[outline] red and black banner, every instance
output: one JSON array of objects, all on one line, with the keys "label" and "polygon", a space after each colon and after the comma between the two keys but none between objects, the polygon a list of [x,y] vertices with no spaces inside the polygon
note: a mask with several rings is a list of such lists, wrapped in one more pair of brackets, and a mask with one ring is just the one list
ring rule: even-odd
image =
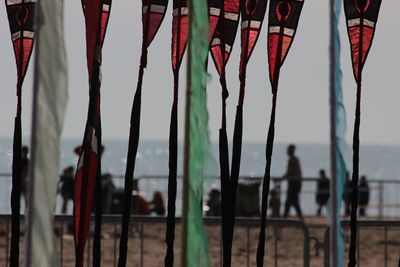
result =
[{"label": "red and black banner", "polygon": [[265,237],[266,220],[268,204],[268,198],[270,187],[270,172],[271,168],[273,147],[275,131],[275,120],[278,86],[280,71],[283,64],[294,39],[304,1],[302,0],[270,0],[269,12],[268,35],[268,50],[269,72],[270,79],[272,90],[272,105],[270,121],[267,138],[266,147],[266,163],[262,191],[261,218],[258,247],[257,248],[257,267],[262,267],[264,263]]},{"label": "red and black banner", "polygon": [[221,10],[223,9],[223,5],[224,1],[222,0],[210,0],[208,1],[209,7],[209,28],[210,26],[209,42],[211,42],[212,38],[213,37],[219,21],[221,16]]},{"label": "red and black banner", "polygon": [[111,5],[111,0],[83,0],[82,4],[85,18],[86,34],[87,63],[89,80],[89,106],[86,126],[75,178],[74,195],[74,213],[76,266],[79,267],[83,266],[84,251],[89,229],[93,200],[95,195],[95,231],[93,253],[93,266],[100,266],[100,255],[101,207],[101,186],[100,182],[101,174],[101,130],[100,107],[100,100],[102,48],[108,22]]},{"label": "red and black banner", "polygon": [[221,76],[224,72],[224,69],[229,59],[231,52],[235,39],[239,21],[240,13],[240,0],[224,0],[223,3],[223,12],[219,21],[213,37],[211,41],[211,54],[218,72]]},{"label": "red and black banner", "polygon": [[270,79],[274,91],[278,81],[280,68],[283,64],[295,36],[302,7],[304,2],[300,0],[271,0],[269,10],[268,39],[268,55]]},{"label": "red and black banner", "polygon": [[12,213],[11,232],[10,266],[14,267],[19,266],[19,247],[20,225],[20,203],[21,191],[26,195],[26,173],[21,173],[22,163],[22,127],[21,123],[22,101],[22,86],[27,70],[32,52],[35,34],[34,31],[34,17],[36,0],[5,0],[11,36],[17,69],[17,108],[14,126],[13,149],[12,176],[11,209]]},{"label": "red and black banner", "polygon": [[344,0],[344,5],[347,28],[350,43],[353,71],[353,73],[357,84],[355,117],[353,137],[353,161],[352,184],[351,211],[351,219],[350,226],[351,232],[349,252],[349,260],[348,267],[356,266],[357,227],[358,192],[359,170],[359,148],[360,140],[359,135],[360,127],[361,111],[362,71],[367,57],[373,41],[376,25],[381,4],[381,0]]},{"label": "red and black banner", "polygon": [[142,21],[143,29],[141,54],[138,79],[132,107],[131,114],[127,160],[124,185],[124,196],[123,215],[119,251],[118,267],[126,266],[128,245],[129,224],[130,220],[132,199],[133,183],[135,164],[139,141],[140,125],[141,97],[144,69],[147,65],[147,58],[148,48],[155,37],[165,16],[168,0],[142,0]]},{"label": "red and black banner", "polygon": [[179,71],[180,66],[186,46],[187,42],[188,34],[188,11],[187,0],[173,0],[173,22],[172,29],[172,52],[171,57],[174,74]]},{"label": "red and black banner", "polygon": [[[369,52],[373,39],[381,2],[381,0],[344,0],[344,4],[347,27],[351,48],[352,62],[355,80],[360,80],[360,72],[361,72]],[[358,52],[362,50],[362,54]]]}]

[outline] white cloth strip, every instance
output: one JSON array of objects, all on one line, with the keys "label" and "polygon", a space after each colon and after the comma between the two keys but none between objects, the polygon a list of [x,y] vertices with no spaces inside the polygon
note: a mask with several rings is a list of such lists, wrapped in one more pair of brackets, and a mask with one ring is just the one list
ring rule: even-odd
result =
[{"label": "white cloth strip", "polygon": [[103,4],[103,11],[108,12],[109,12],[110,8],[110,5],[106,4]]},{"label": "white cloth strip", "polygon": [[224,12],[224,18],[231,20],[236,21],[239,19],[239,14],[235,13],[228,12]]},{"label": "white cloth strip", "polygon": [[[181,10],[181,15],[188,15],[188,8],[186,7],[182,7]],[[173,16],[177,16],[179,13],[179,9],[177,8],[178,9],[174,9],[173,12]]]},{"label": "white cloth strip", "polygon": [[[257,29],[259,29],[261,26],[261,22],[259,21],[251,20],[250,23],[250,28]],[[249,27],[249,21],[243,21],[241,24],[241,28],[243,29]]]},{"label": "white cloth strip", "polygon": [[225,51],[229,53],[230,53],[230,50],[231,52],[232,47],[226,44],[225,45]]},{"label": "white cloth strip", "polygon": [[35,33],[30,31],[23,31],[23,37],[30,38],[34,38]]},{"label": "white cloth strip", "polygon": [[12,35],[12,41],[14,41],[20,38],[21,34],[21,32],[19,31],[13,34]]},{"label": "white cloth strip", "polygon": [[270,26],[269,29],[269,33],[279,33],[280,31],[280,26]]},{"label": "white cloth strip", "polygon": [[211,46],[213,46],[221,44],[221,40],[218,38],[214,38],[212,41]]},{"label": "white cloth strip", "polygon": [[[285,35],[293,37],[294,33],[294,29],[286,28],[285,27],[283,32],[284,34]],[[269,33],[280,33],[280,26],[270,26],[269,29]]]},{"label": "white cloth strip", "polygon": [[284,35],[291,36],[292,38],[294,34],[294,30],[289,28],[284,28]]},{"label": "white cloth strip", "polygon": [[[150,8],[150,11],[154,13],[157,13],[164,14],[166,8],[165,6],[152,4]],[[145,14],[147,11],[147,5],[144,5],[142,9],[142,13]]]},{"label": "white cloth strip", "polygon": [[365,19],[364,18],[363,23],[364,25],[369,27],[374,28],[375,27],[375,23],[372,21]]},{"label": "white cloth strip", "polygon": [[93,136],[91,144],[93,152],[98,155],[97,139],[97,138],[95,134],[95,130],[93,130]]},{"label": "white cloth strip", "polygon": [[[8,5],[12,5],[21,4],[22,2],[22,0],[7,0],[6,3]],[[30,3],[37,2],[37,0],[25,0],[24,3]]]},{"label": "white cloth strip", "polygon": [[220,14],[220,9],[218,8],[211,7],[209,10],[210,15],[215,16],[219,16]]},{"label": "white cloth strip", "polygon": [[348,27],[352,27],[360,25],[360,18],[354,18],[356,19],[351,19],[347,21]]}]

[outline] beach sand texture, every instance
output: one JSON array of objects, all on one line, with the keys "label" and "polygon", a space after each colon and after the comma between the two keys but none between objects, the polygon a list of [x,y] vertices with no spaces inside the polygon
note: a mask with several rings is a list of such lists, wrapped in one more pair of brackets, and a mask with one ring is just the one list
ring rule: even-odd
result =
[{"label": "beach sand texture", "polygon": [[[165,227],[163,223],[146,223],[142,225],[133,223],[129,241],[127,266],[140,267],[143,259],[143,266],[162,267],[166,248],[164,239],[165,233]],[[386,250],[387,265],[385,265],[385,228],[372,227],[360,229],[359,266],[365,267],[388,266],[397,266],[400,254],[400,228],[387,228],[387,245]],[[273,229],[269,227],[267,233],[265,266],[303,266],[303,246],[304,238],[302,230],[293,228],[283,228],[278,231],[280,238],[275,244],[275,235]],[[232,258],[232,266],[256,266],[256,254],[259,231],[257,227],[248,227],[236,226],[235,231]],[[119,240],[120,225],[106,222],[103,226],[102,253],[102,267],[116,266]],[[206,226],[209,244],[209,253],[212,267],[220,266],[220,248],[221,242],[220,226],[216,224]],[[75,263],[73,236],[66,233],[66,228],[62,239],[57,238],[58,249],[63,248],[62,259],[62,266],[73,267]],[[316,238],[323,243],[325,228],[322,224],[327,221],[322,218],[309,218],[305,219],[309,226],[310,236]],[[6,266],[7,238],[7,226],[4,221],[0,221],[0,266]],[[324,250],[319,248],[319,256],[316,255],[315,238],[310,243],[310,267],[322,267],[324,262]],[[180,243],[181,239],[180,224],[177,224],[175,247],[175,266],[180,266]],[[347,262],[349,232],[346,228],[345,233],[346,242],[345,262]],[[24,245],[22,237],[20,242],[21,254],[21,265],[24,258]],[[143,229],[143,241],[139,236]],[[88,247],[90,255],[92,246],[90,243]],[[275,251],[277,251],[277,262],[275,262]],[[141,247],[143,247],[143,257],[141,258]],[[85,258],[86,263],[90,262]]]}]

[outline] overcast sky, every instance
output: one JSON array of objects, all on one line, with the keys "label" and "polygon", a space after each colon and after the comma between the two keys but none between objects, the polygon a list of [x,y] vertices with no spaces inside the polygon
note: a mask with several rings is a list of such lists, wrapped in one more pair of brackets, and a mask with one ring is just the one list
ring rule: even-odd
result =
[{"label": "overcast sky", "polygon": [[[329,143],[328,30],[328,0],[306,0],[294,42],[281,72],[276,123],[276,142],[313,143]],[[376,144],[400,144],[400,88],[399,84],[400,40],[400,0],[383,0],[374,42],[364,69],[362,100],[361,143]],[[103,51],[102,116],[103,138],[128,138],[130,113],[134,91],[136,85],[141,43],[141,1],[118,0],[113,3],[109,25]],[[166,17],[158,34],[149,49],[149,58],[143,85],[142,104],[141,139],[168,139],[173,80],[170,59],[172,0],[170,0]],[[69,76],[69,101],[63,133],[64,137],[82,137],[87,114],[88,93],[83,17],[80,0],[65,0],[65,21]],[[244,110],[244,129],[243,138],[247,141],[265,141],[269,122],[271,103],[271,91],[268,76],[266,26],[265,22],[259,40],[248,66],[246,94]],[[16,70],[4,2],[0,7],[0,78],[1,86],[0,109],[0,137],[12,137],[16,101],[15,92]],[[353,130],[356,85],[352,73],[348,40],[344,15],[341,22],[343,85],[348,124],[347,139],[350,143]],[[228,87],[230,94],[228,101],[228,135],[231,140],[239,88],[238,71],[240,41],[237,37],[227,69]],[[209,66],[210,80],[208,88],[208,104],[210,115],[210,133],[213,140],[217,139],[220,122],[220,87],[214,66]],[[30,122],[33,61],[32,61],[23,87],[23,135],[29,136],[31,128]],[[180,140],[183,132],[183,120],[186,65],[181,67],[180,94]]]}]

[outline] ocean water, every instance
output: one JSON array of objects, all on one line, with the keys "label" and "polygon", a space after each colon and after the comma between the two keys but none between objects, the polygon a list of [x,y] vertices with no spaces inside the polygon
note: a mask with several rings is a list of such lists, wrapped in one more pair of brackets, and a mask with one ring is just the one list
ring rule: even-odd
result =
[{"label": "ocean water", "polygon": [[[151,178],[151,176],[168,176],[168,141],[144,140],[140,142],[137,156],[135,172],[135,177],[147,176],[139,181],[139,186],[146,198],[151,199],[153,191],[158,190],[162,192],[166,202],[167,194],[167,179],[161,178]],[[365,175],[371,180],[400,180],[400,146],[362,145],[360,149],[360,175]],[[317,177],[320,169],[325,169],[328,174],[330,166],[329,157],[329,144],[296,144],[297,148],[296,153],[300,160],[303,173],[303,177]],[[125,174],[127,147],[127,140],[103,140],[105,148],[102,161],[102,173],[110,172],[114,177],[114,183],[119,187],[123,187],[123,179],[117,178]],[[12,157],[12,139],[0,139],[0,214],[10,213],[10,206],[9,202],[11,189],[11,177],[6,175],[11,173]],[[242,162],[240,170],[241,177],[259,177],[264,175],[265,157],[265,143],[258,143],[244,142],[242,152]],[[205,201],[207,197],[207,191],[212,188],[219,188],[219,182],[217,178],[219,173],[218,160],[218,143],[213,143],[210,151],[206,174],[208,178],[205,183]],[[273,159],[271,173],[271,177],[280,177],[285,173],[287,163],[286,148],[288,144],[277,143],[274,147]],[[60,172],[65,167],[70,165],[76,166],[78,158],[73,152],[74,148],[80,144],[81,140],[77,139],[63,139],[61,146]],[[304,183],[302,191],[303,195],[301,199],[304,214],[315,214],[315,205],[314,201],[315,183]],[[400,203],[397,193],[400,188],[396,183],[384,187],[385,204],[396,205]],[[374,184],[371,184],[371,203],[377,204],[379,197]],[[182,174],[182,145],[179,144],[178,175]],[[350,145],[346,154],[347,169],[351,171],[351,163],[352,151]],[[400,215],[400,209],[392,206],[391,211],[385,211],[385,215]],[[178,188],[177,214],[180,214],[180,182]],[[58,196],[56,211],[58,213],[61,200]],[[380,211],[374,210],[368,214],[375,215]],[[72,204],[69,205],[69,212],[71,212]],[[29,142],[25,139],[24,145]]]}]

